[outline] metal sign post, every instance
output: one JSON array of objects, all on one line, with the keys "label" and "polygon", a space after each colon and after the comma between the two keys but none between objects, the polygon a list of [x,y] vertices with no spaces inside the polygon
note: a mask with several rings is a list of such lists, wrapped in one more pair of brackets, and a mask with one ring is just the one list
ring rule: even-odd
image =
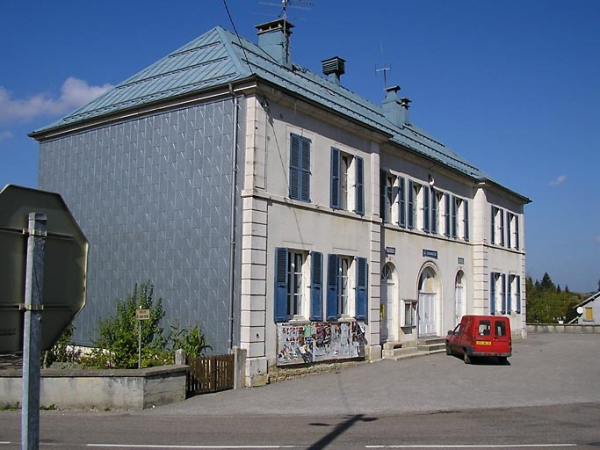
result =
[{"label": "metal sign post", "polygon": [[39,446],[39,417],[40,395],[40,367],[41,345],[41,327],[44,262],[44,250],[47,218],[46,214],[36,213],[29,213],[28,234],[26,268],[24,308],[23,365],[22,383],[22,425],[21,446],[22,450],[37,450]]},{"label": "metal sign post", "polygon": [[138,321],[138,369],[141,369],[141,357],[142,335],[142,320],[150,320],[150,309],[141,309],[142,307],[140,304],[140,309],[136,309],[136,318]]}]

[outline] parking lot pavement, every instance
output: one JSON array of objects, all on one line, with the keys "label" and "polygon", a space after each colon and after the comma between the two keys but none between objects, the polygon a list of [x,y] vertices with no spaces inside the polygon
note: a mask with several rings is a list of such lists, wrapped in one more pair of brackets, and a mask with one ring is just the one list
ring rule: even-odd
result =
[{"label": "parking lot pavement", "polygon": [[229,415],[244,414],[309,415],[317,411],[321,414],[389,414],[461,410],[470,409],[600,402],[600,335],[552,334],[529,334],[526,340],[513,340],[513,355],[509,360],[509,365],[498,365],[496,361],[477,362],[471,365],[465,365],[461,358],[437,354],[399,361],[385,360],[344,368],[333,372],[284,381],[257,388],[225,391],[220,393],[196,396],[185,401],[149,410],[145,413],[153,414]]}]

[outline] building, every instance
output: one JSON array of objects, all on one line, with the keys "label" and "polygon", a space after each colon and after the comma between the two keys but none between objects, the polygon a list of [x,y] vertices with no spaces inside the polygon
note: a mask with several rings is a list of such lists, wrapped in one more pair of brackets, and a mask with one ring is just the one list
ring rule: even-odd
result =
[{"label": "building", "polygon": [[600,290],[583,301],[573,307],[577,312],[578,316],[571,322],[576,321],[580,325],[598,325],[598,317],[600,317]]},{"label": "building", "polygon": [[290,48],[292,23],[280,19],[258,26],[258,45],[217,26],[54,124],[30,134],[40,142],[39,188],[61,193],[90,242],[87,305],[76,320],[75,341],[81,344],[91,343],[99,319],[113,313],[115,299],[124,297],[136,282],[152,280],[166,310],[168,322],[186,327],[201,326],[216,354],[227,352],[235,345],[247,349],[246,383],[249,387],[266,383],[272,367],[353,358],[380,359],[384,342],[414,343],[419,337],[444,335],[464,313],[509,315],[515,334],[525,333],[525,268],[524,207],[530,200],[498,183],[412,123],[408,115],[410,100],[398,97],[398,87],[387,88],[382,106],[373,103],[342,87],[345,61],[337,56],[323,61],[323,77],[293,63]]}]

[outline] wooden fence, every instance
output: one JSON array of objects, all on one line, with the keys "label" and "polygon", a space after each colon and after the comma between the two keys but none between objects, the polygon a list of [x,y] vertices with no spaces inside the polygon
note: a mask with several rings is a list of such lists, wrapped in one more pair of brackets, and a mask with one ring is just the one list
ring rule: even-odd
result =
[{"label": "wooden fence", "polygon": [[186,393],[188,397],[193,395],[220,391],[234,388],[235,354],[229,354],[227,355],[219,355],[200,357],[188,362],[189,368],[187,374]]}]

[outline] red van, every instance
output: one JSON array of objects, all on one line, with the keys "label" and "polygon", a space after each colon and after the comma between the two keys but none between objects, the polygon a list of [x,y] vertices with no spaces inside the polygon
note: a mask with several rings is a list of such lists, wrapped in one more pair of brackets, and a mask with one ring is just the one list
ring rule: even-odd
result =
[{"label": "red van", "polygon": [[446,339],[446,355],[459,354],[463,355],[465,364],[470,364],[474,357],[497,357],[501,364],[506,364],[507,358],[511,356],[512,348],[510,322],[507,317],[496,316],[464,315],[461,320],[454,330],[448,332]]}]

